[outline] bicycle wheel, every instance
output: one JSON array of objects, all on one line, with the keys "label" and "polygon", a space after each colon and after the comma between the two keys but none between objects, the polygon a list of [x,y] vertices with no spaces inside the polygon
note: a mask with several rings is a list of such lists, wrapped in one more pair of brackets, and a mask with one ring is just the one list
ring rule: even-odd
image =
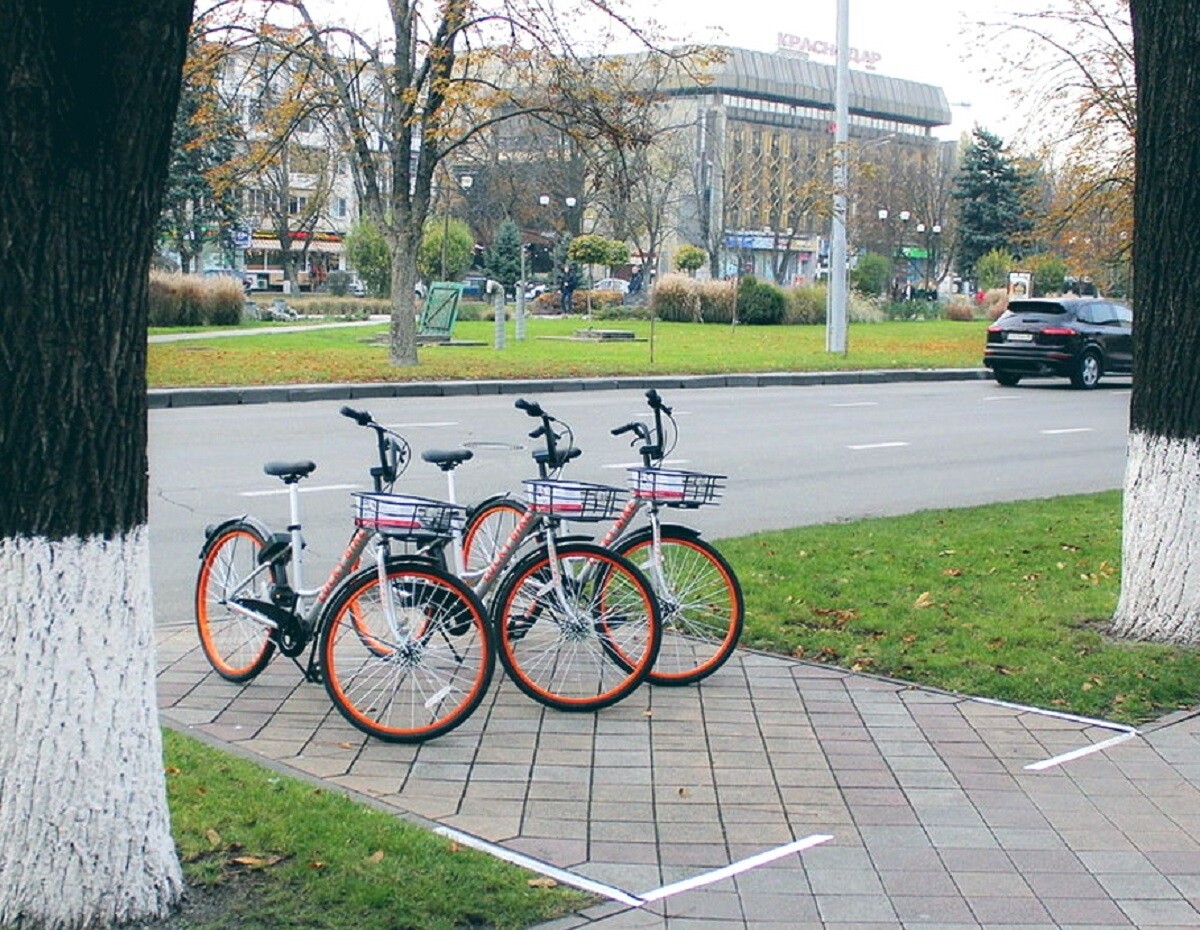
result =
[{"label": "bicycle wheel", "polygon": [[253,523],[243,520],[222,525],[208,538],[201,553],[201,564],[196,583],[194,607],[200,642],[206,658],[220,677],[233,682],[246,682],[258,675],[272,659],[275,649],[268,627],[230,608],[232,599],[270,602],[270,574],[259,565],[258,556],[267,543],[267,532]]},{"label": "bicycle wheel", "polygon": [[649,583],[629,561],[609,550],[585,543],[560,544],[554,563],[545,547],[527,556],[506,575],[492,605],[502,663],[518,687],[536,701],[561,710],[583,711],[601,709],[627,696],[640,684],[653,665],[659,646],[660,629],[656,603]]},{"label": "bicycle wheel", "polygon": [[526,513],[524,504],[505,495],[487,499],[474,508],[469,515],[463,534],[463,561],[468,577],[474,578],[490,566],[498,553]]},{"label": "bicycle wheel", "polygon": [[346,580],[335,594],[323,614],[318,648],[326,691],[343,716],[359,730],[386,741],[416,743],[444,734],[463,723],[483,700],[494,670],[495,650],[483,608],[468,587],[441,570],[425,563],[397,561],[387,563],[387,583],[381,587],[378,568],[370,567]]},{"label": "bicycle wheel", "polygon": [[646,679],[655,685],[686,685],[700,681],[719,669],[733,653],[742,632],[744,617],[743,593],[735,572],[717,550],[690,531],[665,525],[661,531],[660,566],[656,565],[651,529],[647,527],[616,543],[614,548],[638,567],[651,582],[658,600],[662,623],[662,641],[657,659]]}]

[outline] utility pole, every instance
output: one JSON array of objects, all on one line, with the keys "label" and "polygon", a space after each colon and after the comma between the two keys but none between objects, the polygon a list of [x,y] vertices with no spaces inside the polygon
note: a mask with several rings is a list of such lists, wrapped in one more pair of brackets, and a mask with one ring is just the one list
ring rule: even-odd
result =
[{"label": "utility pole", "polygon": [[846,227],[848,172],[848,134],[849,55],[848,0],[837,0],[837,51],[835,85],[835,135],[834,186],[827,315],[827,352],[847,353],[847,246]]}]

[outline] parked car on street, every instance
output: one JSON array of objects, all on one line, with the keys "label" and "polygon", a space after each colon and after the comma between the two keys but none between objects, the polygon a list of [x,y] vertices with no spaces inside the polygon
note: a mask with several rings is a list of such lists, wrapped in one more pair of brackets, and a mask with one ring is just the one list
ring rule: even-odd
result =
[{"label": "parked car on street", "polygon": [[983,361],[998,383],[1005,386],[1015,386],[1023,377],[1042,376],[1068,377],[1075,388],[1092,389],[1106,373],[1132,373],[1132,311],[1126,306],[1105,298],[1029,298],[1009,301],[1007,311],[988,328]]},{"label": "parked car on street", "polygon": [[623,295],[627,294],[629,289],[629,282],[623,279],[615,278],[606,278],[594,283],[593,290],[599,291],[613,291]]}]

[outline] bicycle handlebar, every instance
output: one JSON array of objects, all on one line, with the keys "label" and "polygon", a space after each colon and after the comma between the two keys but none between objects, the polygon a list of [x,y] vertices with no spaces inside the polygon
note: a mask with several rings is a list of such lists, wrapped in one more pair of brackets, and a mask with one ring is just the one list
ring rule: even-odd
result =
[{"label": "bicycle handlebar", "polygon": [[514,406],[518,409],[524,410],[530,417],[546,417],[546,415],[538,403],[522,399],[515,400]]},{"label": "bicycle handlebar", "polygon": [[649,406],[654,410],[665,412],[669,417],[672,413],[672,409],[665,404],[656,389],[653,388],[646,391],[645,395]]},{"label": "bicycle handlebar", "polygon": [[377,436],[377,447],[379,458],[379,466],[371,468],[370,472],[377,492],[391,486],[406,467],[409,458],[410,446],[404,437],[375,421],[368,411],[342,406],[339,412],[359,425],[375,429]]}]

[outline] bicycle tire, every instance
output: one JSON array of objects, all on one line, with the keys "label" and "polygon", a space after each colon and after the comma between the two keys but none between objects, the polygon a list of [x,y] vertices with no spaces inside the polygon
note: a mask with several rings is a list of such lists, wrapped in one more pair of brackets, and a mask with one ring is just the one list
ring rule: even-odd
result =
[{"label": "bicycle tire", "polygon": [[[267,543],[268,535],[265,529],[248,520],[236,520],[222,525],[207,539],[201,553],[201,563],[195,588],[194,609],[201,647],[208,661],[219,676],[231,682],[244,683],[256,677],[269,663],[276,650],[270,629],[232,610],[227,606],[229,593],[240,590],[244,581],[259,567],[258,556]],[[241,592],[244,597],[269,603],[271,582],[268,572],[261,572],[251,587]]]},{"label": "bicycle tire", "polygon": [[[496,631],[501,661],[511,679],[526,695],[547,706],[566,711],[600,710],[626,697],[640,685],[654,664],[659,646],[660,628],[657,603],[649,582],[627,559],[607,549],[587,543],[565,543],[557,547],[557,573],[563,582],[557,585],[549,551],[545,546],[524,557],[504,578],[492,603],[492,618]],[[623,657],[620,662],[614,659],[614,650]]]},{"label": "bicycle tire", "polygon": [[650,580],[658,599],[662,625],[662,639],[657,659],[646,680],[655,685],[680,686],[697,683],[717,671],[735,651],[744,626],[744,600],[740,583],[734,570],[718,551],[692,531],[680,527],[662,526],[661,533],[662,579],[654,568],[652,530],[647,526],[617,542],[613,548],[632,562]]},{"label": "bicycle tire", "polygon": [[389,561],[386,570],[393,620],[389,622],[377,568],[364,569],[341,584],[322,614],[318,652],[327,693],[344,718],[361,731],[387,742],[418,743],[445,734],[467,720],[485,697],[495,666],[494,642],[484,608],[465,583],[426,562]]},{"label": "bicycle tire", "polygon": [[522,502],[505,495],[489,498],[481,502],[469,513],[463,533],[463,564],[468,577],[475,578],[492,564],[497,554],[510,537],[516,526],[525,515],[527,509]]}]

